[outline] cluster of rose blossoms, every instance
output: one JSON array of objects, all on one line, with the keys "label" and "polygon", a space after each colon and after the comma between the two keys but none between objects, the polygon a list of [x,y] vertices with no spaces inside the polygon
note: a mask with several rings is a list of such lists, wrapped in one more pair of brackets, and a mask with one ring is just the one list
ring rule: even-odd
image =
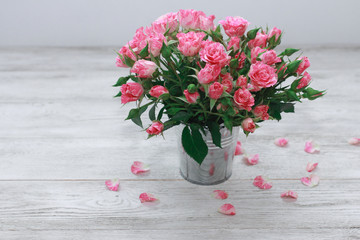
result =
[{"label": "cluster of rose blossoms", "polygon": [[[284,97],[282,101],[295,101],[294,99],[303,97],[300,90],[305,89],[311,81],[311,77],[305,70],[311,65],[307,57],[298,58],[298,63],[292,72],[286,69],[290,66],[283,58],[292,54],[277,54],[273,48],[280,43],[282,31],[275,27],[268,32],[261,29],[255,29],[245,34],[249,25],[248,21],[240,17],[227,17],[219,22],[229,39],[224,40],[220,30],[220,25],[216,28],[214,24],[215,15],[206,16],[202,11],[188,10],[180,10],[179,12],[165,14],[152,23],[150,27],[137,29],[133,39],[120,49],[116,62],[117,67],[131,67],[130,74],[126,79],[122,78],[119,84],[114,86],[121,86],[119,95],[123,104],[134,101],[141,101],[145,96],[156,104],[161,100],[164,105],[168,104],[167,111],[172,107],[172,103],[190,107],[198,104],[200,110],[216,117],[226,115],[232,119],[241,118],[240,124],[234,123],[233,125],[241,125],[245,132],[254,132],[258,125],[254,123],[272,118],[269,114],[270,99],[275,94],[262,98],[260,92],[265,94],[268,88],[275,87],[280,84],[279,80],[291,75],[297,80],[292,98],[289,94],[279,93],[276,97]],[[164,130],[164,123],[159,119],[152,119],[153,123],[146,130],[150,136],[161,134]],[[179,82],[178,87],[182,91],[169,91],[175,80]],[[222,102],[222,98],[231,100]],[[191,73],[184,77],[186,71]],[[127,82],[130,78],[134,82]],[[222,123],[221,117],[218,124]]]}]

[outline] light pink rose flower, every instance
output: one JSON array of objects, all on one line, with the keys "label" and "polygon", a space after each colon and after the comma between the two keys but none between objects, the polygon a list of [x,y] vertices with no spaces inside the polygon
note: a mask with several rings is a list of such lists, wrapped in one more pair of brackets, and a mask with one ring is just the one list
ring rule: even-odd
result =
[{"label": "light pink rose flower", "polygon": [[249,118],[247,118],[244,120],[243,121],[241,125],[244,131],[250,132],[253,133],[255,131],[256,127],[255,123],[254,123],[253,119]]},{"label": "light pink rose flower", "polygon": [[151,126],[146,129],[146,132],[150,135],[160,135],[158,134],[162,133],[163,129],[164,129],[164,125],[160,122],[158,121],[154,121],[156,122],[153,122]]},{"label": "light pink rose flower", "polygon": [[240,38],[235,36],[236,37],[231,37],[230,42],[229,40],[227,48],[228,52],[232,47],[234,50],[235,51],[239,50],[240,44]]},{"label": "light pink rose flower", "polygon": [[215,18],[214,14],[207,17],[205,14],[201,14],[199,17],[199,28],[202,30],[209,32],[211,30],[215,30],[215,27],[213,22]]},{"label": "light pink rose flower", "polygon": [[187,33],[179,33],[176,35],[179,41],[178,50],[185,56],[193,56],[197,54],[200,50],[203,38],[207,35],[206,34],[202,32],[195,32],[191,31]]},{"label": "light pink rose flower", "polygon": [[221,83],[224,87],[224,90],[228,93],[230,93],[232,91],[233,87],[233,81],[232,81],[228,79],[223,79]]},{"label": "light pink rose flower", "polygon": [[184,29],[199,29],[200,27],[200,21],[199,16],[200,16],[202,12],[201,11],[197,11],[192,9],[187,9],[189,10],[180,10],[178,13],[178,17],[180,24],[180,26]]},{"label": "light pink rose flower", "polygon": [[171,12],[161,16],[152,23],[152,26],[155,32],[157,32],[163,34],[169,29],[169,31],[167,32],[171,33],[175,31],[177,29],[178,25],[178,18],[177,20],[178,13]]},{"label": "light pink rose flower", "polygon": [[167,41],[164,35],[160,33],[153,31],[155,30],[151,27],[149,27],[145,29],[145,32],[147,36],[147,39],[146,39],[149,45],[149,53],[156,57],[160,55],[160,51],[162,47],[163,43],[167,44]]},{"label": "light pink rose flower", "polygon": [[259,47],[254,47],[256,48],[251,49],[251,63],[253,64],[257,62],[258,55],[261,53],[263,53],[267,51],[266,49],[263,49]]},{"label": "light pink rose flower", "polygon": [[308,58],[304,56],[298,59],[303,61],[299,64],[299,66],[297,70],[296,73],[301,74],[309,67],[310,67],[310,62]]},{"label": "light pink rose flower", "polygon": [[215,100],[220,98],[224,90],[224,89],[223,85],[218,82],[214,82],[216,83],[211,84],[209,88],[209,97],[213,99],[215,99]]},{"label": "light pink rose flower", "polygon": [[234,98],[234,102],[237,106],[239,109],[243,109],[249,111],[251,111],[251,107],[253,106],[255,101],[254,98],[250,92],[250,91],[244,88],[241,88],[236,91],[235,90]]},{"label": "light pink rose flower", "polygon": [[150,78],[157,68],[157,66],[154,62],[146,60],[140,60],[136,61],[131,70],[132,73],[136,73],[138,77],[143,78]]},{"label": "light pink rose flower", "polygon": [[218,65],[216,65],[206,64],[204,68],[200,70],[197,76],[198,78],[199,83],[204,84],[208,84],[218,79],[218,77],[221,71],[221,67]]},{"label": "light pink rose flower", "polygon": [[218,22],[224,27],[225,32],[229,37],[233,37],[235,36],[239,37],[243,36],[247,28],[250,23],[246,20],[238,16],[234,17],[229,16],[225,18],[227,19],[226,20],[222,20]]},{"label": "light pink rose flower", "polygon": [[137,54],[139,54],[142,49],[145,48],[148,43],[147,38],[147,37],[144,33],[144,28],[142,27],[138,29],[137,29],[135,34],[133,38],[130,42],[130,45],[133,51]]},{"label": "light pink rose flower", "polygon": [[160,85],[155,85],[157,86],[154,86],[150,89],[149,94],[154,97],[159,98],[162,94],[167,93],[169,93],[169,91],[164,87]]},{"label": "light pink rose flower", "polygon": [[273,64],[281,62],[281,59],[279,57],[278,58],[276,52],[274,50],[270,50],[268,51],[267,51],[260,56],[260,58],[262,61],[264,63],[268,65],[273,65]]},{"label": "light pink rose flower", "polygon": [[255,86],[255,87],[264,88],[270,87],[276,84],[277,80],[277,76],[276,71],[277,70],[272,67],[261,62],[257,62],[257,63],[251,65],[250,70],[248,74],[251,80],[251,84]]},{"label": "light pink rose flower", "polygon": [[184,94],[186,98],[186,99],[190,104],[195,103],[196,103],[197,99],[199,99],[200,95],[198,92],[192,93],[191,93],[186,89],[185,91],[184,89]]},{"label": "light pink rose flower", "polygon": [[237,69],[239,69],[243,68],[245,63],[246,57],[245,53],[243,52],[242,51],[240,56],[240,52],[236,54],[235,57],[236,58],[238,58],[239,64]]},{"label": "light pink rose flower", "polygon": [[275,40],[276,42],[281,34],[281,30],[275,27],[273,29],[272,28],[268,34],[268,39],[269,39],[275,35]]},{"label": "light pink rose flower", "polygon": [[119,67],[128,67],[125,63],[124,56],[126,56],[130,58],[135,61],[136,61],[136,57],[132,51],[130,49],[128,43],[119,50],[119,54],[123,57],[118,56],[116,59],[116,66]]},{"label": "light pink rose flower", "polygon": [[219,65],[223,67],[229,63],[231,57],[226,54],[224,47],[221,43],[217,42],[210,42],[212,43],[207,43],[204,48],[202,48],[200,52],[200,56],[201,60],[210,64],[215,64]]},{"label": "light pink rose flower", "polygon": [[268,36],[264,33],[258,32],[255,38],[249,41],[248,43],[248,47],[251,49],[256,48],[254,47],[258,47],[265,48],[266,47],[267,37]]},{"label": "light pink rose flower", "polygon": [[310,83],[311,79],[311,77],[309,73],[305,71],[303,74],[303,76],[301,80],[300,80],[298,85],[297,88],[298,89],[304,88],[305,87]]},{"label": "light pink rose flower", "polygon": [[269,111],[269,106],[265,105],[259,105],[254,108],[253,112],[255,116],[262,119],[263,120],[268,120],[269,118],[268,109]]},{"label": "light pink rose flower", "polygon": [[125,103],[138,100],[141,96],[143,94],[144,90],[141,84],[133,82],[129,82],[131,83],[123,84],[120,89],[120,90],[122,94],[121,97],[121,103],[125,104]]},{"label": "light pink rose flower", "polygon": [[240,75],[237,80],[236,82],[236,86],[242,88],[247,88],[247,81],[248,81],[246,77],[242,75]]}]

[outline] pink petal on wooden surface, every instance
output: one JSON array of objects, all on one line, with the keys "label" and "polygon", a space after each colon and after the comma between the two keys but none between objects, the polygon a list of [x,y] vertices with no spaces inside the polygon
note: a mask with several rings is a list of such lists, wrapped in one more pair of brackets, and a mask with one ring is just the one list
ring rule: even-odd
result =
[{"label": "pink petal on wooden surface", "polygon": [[247,155],[243,157],[244,161],[245,161],[250,165],[254,165],[258,164],[259,158],[259,154],[256,154],[252,156],[247,156]]},{"label": "pink petal on wooden surface", "polygon": [[243,150],[241,146],[241,142],[239,141],[238,140],[236,145],[235,152],[235,156],[240,155],[244,154],[243,153]]},{"label": "pink petal on wooden surface", "polygon": [[318,163],[308,163],[306,167],[306,171],[311,172],[314,170],[315,170],[315,169],[318,165]]},{"label": "pink petal on wooden surface", "polygon": [[305,185],[310,187],[314,187],[318,185],[320,180],[320,179],[317,175],[311,174],[310,177],[305,177],[301,178],[301,182]]},{"label": "pink petal on wooden surface", "polygon": [[141,203],[148,202],[152,202],[157,201],[159,200],[152,195],[153,194],[147,193],[141,193],[139,197],[139,198],[141,202]]},{"label": "pink petal on wooden surface", "polygon": [[136,175],[137,174],[148,172],[150,170],[149,166],[145,164],[142,162],[138,161],[134,161],[134,162],[131,167],[131,172]]},{"label": "pink petal on wooden surface", "polygon": [[227,199],[228,197],[228,193],[222,190],[214,190],[213,193],[213,197],[217,199]]},{"label": "pink petal on wooden surface", "polygon": [[284,147],[287,146],[288,142],[289,141],[285,138],[277,138],[277,140],[276,138],[274,142],[275,144],[276,145],[280,147]]},{"label": "pink petal on wooden surface", "polygon": [[272,187],[272,183],[267,180],[269,179],[267,179],[262,176],[258,176],[254,178],[253,185],[261,189],[265,189],[265,190],[273,188]]},{"label": "pink petal on wooden surface", "polygon": [[360,147],[360,138],[354,138],[356,137],[349,139],[348,142],[349,144],[354,145],[359,145]]},{"label": "pink petal on wooden surface", "polygon": [[114,191],[118,191],[119,187],[120,180],[118,179],[115,179],[111,180],[107,180],[106,179],[105,184],[109,190]]},{"label": "pink petal on wooden surface", "polygon": [[296,199],[298,198],[298,194],[295,192],[290,190],[281,194],[281,198],[291,198]]},{"label": "pink petal on wooden surface", "polygon": [[225,215],[235,215],[236,213],[234,206],[231,204],[224,204],[218,209],[218,213],[219,212]]},{"label": "pink petal on wooden surface", "polygon": [[304,151],[311,154],[318,153],[320,152],[320,148],[318,144],[317,144],[312,141],[307,141],[305,144],[305,146]]}]

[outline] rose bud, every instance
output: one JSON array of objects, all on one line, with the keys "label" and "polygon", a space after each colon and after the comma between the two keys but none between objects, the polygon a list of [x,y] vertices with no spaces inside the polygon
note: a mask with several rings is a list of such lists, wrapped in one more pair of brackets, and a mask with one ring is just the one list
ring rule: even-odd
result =
[{"label": "rose bud", "polygon": [[269,111],[269,106],[265,105],[259,105],[254,108],[253,112],[255,116],[262,119],[263,120],[268,120],[269,118],[268,109]]},{"label": "rose bud", "polygon": [[146,129],[146,132],[150,135],[160,135],[158,134],[162,133],[163,129],[164,129],[164,125],[160,122],[158,121],[154,121],[156,122],[153,122],[151,126]]},{"label": "rose bud", "polygon": [[184,89],[184,94],[186,99],[190,104],[195,103],[196,103],[197,100],[200,96],[201,95],[197,92],[191,93],[186,89],[185,91]]},{"label": "rose bud", "polygon": [[125,104],[125,103],[138,100],[141,96],[143,94],[144,90],[141,84],[133,82],[129,82],[131,83],[123,84],[120,89],[122,95],[121,96],[121,103]]},{"label": "rose bud", "polygon": [[209,90],[209,97],[213,99],[215,99],[215,100],[220,98],[224,90],[223,84],[222,86],[219,82],[215,82],[214,84],[210,85]]},{"label": "rose bud", "polygon": [[153,86],[149,92],[150,95],[156,98],[159,98],[162,94],[167,93],[169,93],[169,91],[164,87],[160,85],[155,85],[157,86]]},{"label": "rose bud", "polygon": [[139,78],[150,78],[157,68],[157,66],[154,62],[145,60],[140,60],[136,61],[131,70],[132,73],[136,73],[137,74]]},{"label": "rose bud", "polygon": [[195,84],[192,84],[188,85],[187,90],[190,92],[188,93],[193,93],[197,92],[197,86],[196,88]]},{"label": "rose bud", "polygon": [[256,126],[252,118],[247,118],[244,120],[243,121],[241,125],[244,131],[250,132],[253,133],[255,131],[256,127]]}]

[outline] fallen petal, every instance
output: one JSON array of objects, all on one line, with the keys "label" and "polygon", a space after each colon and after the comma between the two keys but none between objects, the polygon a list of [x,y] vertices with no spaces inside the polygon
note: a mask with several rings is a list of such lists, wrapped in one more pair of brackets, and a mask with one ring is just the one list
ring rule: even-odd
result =
[{"label": "fallen petal", "polygon": [[109,190],[114,191],[118,191],[119,187],[120,180],[118,179],[115,179],[111,180],[107,180],[106,179],[105,184]]},{"label": "fallen petal", "polygon": [[159,200],[152,195],[153,194],[147,193],[141,193],[139,197],[139,198],[141,202],[141,203],[148,202],[152,202],[157,201]]},{"label": "fallen petal", "polygon": [[254,154],[256,155],[250,156],[252,157],[244,156],[244,160],[249,164],[251,165],[255,165],[258,164],[259,158],[259,154]]},{"label": "fallen petal", "polygon": [[272,183],[268,181],[268,180],[261,176],[257,176],[257,178],[256,176],[253,182],[253,185],[261,189],[271,189],[272,187]]},{"label": "fallen petal", "polygon": [[278,138],[274,140],[275,145],[276,145],[280,147],[284,147],[288,144],[288,140],[285,138]]},{"label": "fallen petal", "polygon": [[295,192],[290,190],[281,194],[281,198],[292,198],[296,199],[298,198],[298,194]]},{"label": "fallen petal", "polygon": [[236,145],[235,152],[235,156],[240,155],[244,154],[243,153],[243,150],[241,146],[241,142],[239,141],[238,140]]},{"label": "fallen petal", "polygon": [[315,153],[319,153],[320,152],[320,148],[318,144],[317,144],[312,141],[307,141],[305,144],[305,146],[304,151],[311,154]]},{"label": "fallen petal", "polygon": [[235,215],[236,213],[234,206],[231,204],[224,204],[218,209],[218,213],[219,212],[225,215]]},{"label": "fallen petal", "polygon": [[312,172],[318,165],[318,163],[308,163],[306,167],[306,169],[308,172]]},{"label": "fallen petal", "polygon": [[301,182],[305,185],[310,187],[314,187],[318,185],[319,184],[319,180],[320,180],[318,176],[317,175],[311,174],[310,177],[305,177],[301,178]]},{"label": "fallen petal", "polygon": [[360,145],[360,138],[353,138],[349,139],[348,143],[352,145]]},{"label": "fallen petal", "polygon": [[142,162],[138,161],[134,161],[134,162],[131,167],[131,172],[136,175],[137,174],[148,172],[150,170],[149,166],[145,164]]},{"label": "fallen petal", "polygon": [[228,193],[222,190],[214,190],[213,193],[213,197],[217,199],[227,199],[228,197]]}]

